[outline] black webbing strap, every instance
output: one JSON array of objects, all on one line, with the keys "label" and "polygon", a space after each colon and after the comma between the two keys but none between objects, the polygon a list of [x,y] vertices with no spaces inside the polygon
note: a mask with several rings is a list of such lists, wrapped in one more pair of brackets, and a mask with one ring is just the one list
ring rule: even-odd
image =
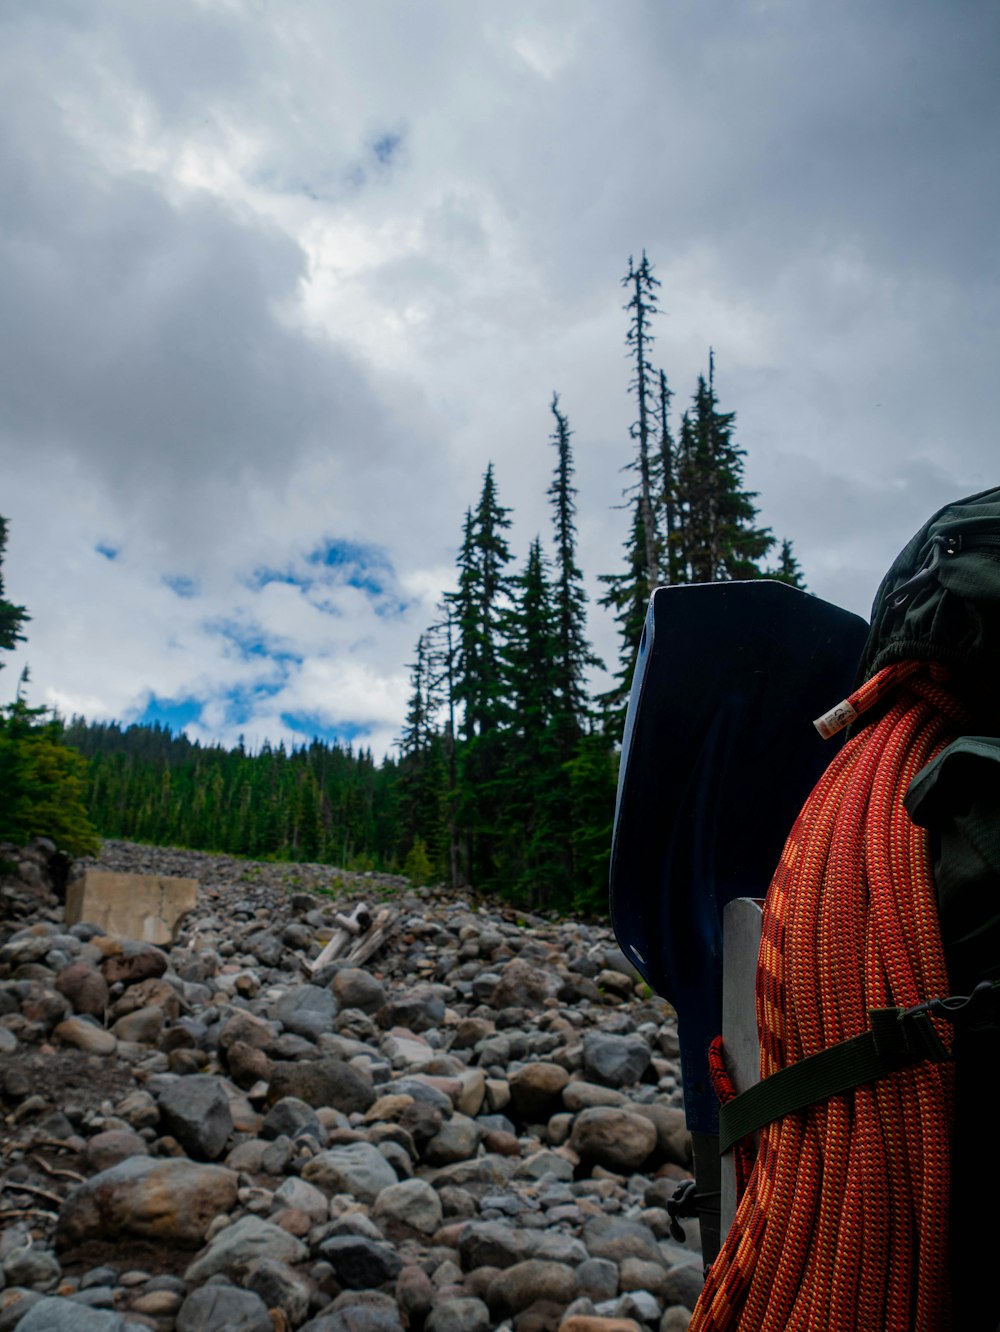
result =
[{"label": "black webbing strap", "polygon": [[739,1140],[778,1118],[855,1087],[885,1077],[899,1069],[926,1060],[942,1061],[951,1057],[931,1022],[930,1004],[911,1009],[894,1008],[869,1010],[870,1029],[861,1035],[835,1045],[776,1072],[740,1094],[720,1108],[720,1154],[724,1154]]}]

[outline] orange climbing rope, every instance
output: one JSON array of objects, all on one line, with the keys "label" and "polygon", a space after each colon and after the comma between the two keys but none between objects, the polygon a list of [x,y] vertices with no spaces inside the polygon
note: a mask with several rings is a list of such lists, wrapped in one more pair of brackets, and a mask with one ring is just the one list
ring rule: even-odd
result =
[{"label": "orange climbing rope", "polygon": [[[939,1332],[949,1326],[948,1256],[949,1140],[953,1094],[953,1066],[947,1062],[918,1064],[778,1119],[761,1130],[759,1150],[727,1239],[710,1269],[690,1332]],[[908,1007],[949,993],[925,832],[913,825],[902,806],[909,780],[954,736],[963,714],[945,687],[944,668],[908,661],[885,668],[847,700],[859,715],[880,701],[885,710],[841,749],[811,794],[791,831],[767,894],[757,975],[757,1007],[762,1077],[867,1030],[869,1008]],[[941,1040],[950,1045],[951,1028],[936,1021]]]}]

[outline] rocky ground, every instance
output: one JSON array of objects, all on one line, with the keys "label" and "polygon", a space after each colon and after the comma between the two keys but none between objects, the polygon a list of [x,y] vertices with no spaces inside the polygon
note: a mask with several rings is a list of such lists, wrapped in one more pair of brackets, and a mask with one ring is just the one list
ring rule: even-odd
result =
[{"label": "rocky ground", "polygon": [[[0,1186],[0,1332],[111,1332],[147,1328],[170,1332],[420,1332],[602,1332],[675,1332],[686,1327],[703,1278],[695,1222],[683,1244],[672,1238],[665,1203],[690,1166],[690,1141],[683,1124],[674,1016],[638,982],[607,928],[547,919],[378,876],[349,876],[322,866],[276,865],[108,842],[98,862],[103,868],[196,877],[200,900],[170,948],[112,940],[87,923],[67,928],[52,886],[61,869],[44,843],[25,855],[8,848],[0,888],[0,1110],[4,1117]],[[336,961],[308,979],[302,961],[317,957],[338,911],[362,899],[395,906],[399,928],[363,969]]]}]

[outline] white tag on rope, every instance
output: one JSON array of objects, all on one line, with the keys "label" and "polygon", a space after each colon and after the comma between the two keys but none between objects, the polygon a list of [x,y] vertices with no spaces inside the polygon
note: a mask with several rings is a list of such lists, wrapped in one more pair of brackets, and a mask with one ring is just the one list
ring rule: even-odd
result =
[{"label": "white tag on rope", "polygon": [[851,724],[857,718],[859,714],[849,701],[845,700],[812,722],[822,738],[828,739]]}]

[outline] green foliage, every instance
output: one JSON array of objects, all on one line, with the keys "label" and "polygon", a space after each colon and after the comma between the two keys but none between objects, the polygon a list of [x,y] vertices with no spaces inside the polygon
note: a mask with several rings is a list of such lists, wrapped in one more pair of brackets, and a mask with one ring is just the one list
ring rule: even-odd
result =
[{"label": "green foliage", "polygon": [[[15,701],[0,710],[0,839],[23,844],[38,836],[50,837],[57,845],[75,855],[94,854],[100,845],[84,806],[86,764],[61,742],[62,730],[60,722],[50,716],[47,708],[30,708],[21,695],[21,688],[27,683],[28,673],[25,667]],[[10,650],[25,637],[20,630],[29,617],[24,607],[5,601],[3,581],[0,574],[0,650]],[[0,564],[6,548],[7,521],[0,517]]]},{"label": "green foliage", "polygon": [[61,742],[61,724],[46,717],[46,710],[29,708],[20,698],[0,714],[0,839],[23,844],[38,836],[46,836],[73,855],[96,854],[100,842],[85,809],[86,766],[81,757]]},{"label": "green foliage", "polygon": [[425,885],[431,882],[433,871],[431,862],[428,856],[426,846],[422,839],[416,837],[403,863],[402,874],[417,886]]},{"label": "green foliage", "polygon": [[256,755],[243,748],[204,747],[157,724],[122,727],[115,723],[89,723],[75,717],[66,728],[65,741],[88,759],[87,808],[102,835],[164,845],[187,846],[263,860],[328,863],[359,871],[394,871],[410,844],[399,824],[399,766],[389,758],[377,767],[370,752],[318,741],[291,752],[265,744]]},{"label": "green foliage", "polygon": [[[24,641],[25,637],[21,631],[24,623],[30,618],[24,606],[13,604],[5,599],[2,573],[0,573],[0,650],[13,650],[18,642]],[[2,564],[7,542],[7,520],[0,516],[0,566]]]}]

